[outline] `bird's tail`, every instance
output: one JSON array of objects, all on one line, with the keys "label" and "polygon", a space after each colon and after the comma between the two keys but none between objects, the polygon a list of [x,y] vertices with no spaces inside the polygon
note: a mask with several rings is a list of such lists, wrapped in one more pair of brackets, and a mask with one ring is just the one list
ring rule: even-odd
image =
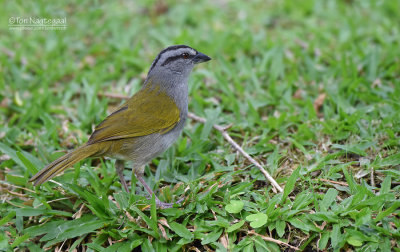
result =
[{"label": "bird's tail", "polygon": [[76,163],[88,157],[95,155],[98,149],[95,143],[92,145],[85,145],[78,148],[69,153],[68,153],[49,164],[33,176],[29,181],[32,182],[34,181],[34,186],[39,185],[49,180],[66,169],[70,167]]}]

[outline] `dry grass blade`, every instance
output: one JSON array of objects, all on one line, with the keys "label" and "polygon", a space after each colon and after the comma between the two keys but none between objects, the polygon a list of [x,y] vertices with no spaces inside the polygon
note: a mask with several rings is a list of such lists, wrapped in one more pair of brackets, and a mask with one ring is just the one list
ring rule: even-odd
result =
[{"label": "dry grass blade", "polygon": [[283,245],[295,250],[300,250],[300,249],[289,244],[281,241],[279,240],[274,239],[270,237],[262,235],[257,233],[253,230],[251,230],[247,232],[249,233],[247,234],[251,235],[255,235],[260,237],[264,240],[268,241],[281,245]]},{"label": "dry grass blade", "polygon": [[350,186],[346,183],[344,182],[332,181],[334,180],[322,179],[323,178],[319,179],[321,181],[330,183],[335,184],[336,184],[344,186]]},{"label": "dry grass blade", "polygon": [[[225,127],[215,124],[212,126],[219,131],[220,131],[224,138],[238,151],[247,159],[259,169],[267,179],[279,192],[283,192],[283,190],[279,185],[267,171],[254,159],[237,144],[230,136],[225,130]],[[190,118],[199,122],[204,123],[206,122],[206,119],[198,116],[191,113],[189,113],[189,118]]]}]

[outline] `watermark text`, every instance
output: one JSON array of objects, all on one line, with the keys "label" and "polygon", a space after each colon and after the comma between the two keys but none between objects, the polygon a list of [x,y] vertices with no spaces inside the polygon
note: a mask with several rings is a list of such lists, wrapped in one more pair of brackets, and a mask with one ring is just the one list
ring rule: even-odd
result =
[{"label": "watermark text", "polygon": [[68,25],[67,22],[67,18],[65,17],[53,18],[31,17],[10,17],[8,21],[8,25],[10,30],[66,30]]}]

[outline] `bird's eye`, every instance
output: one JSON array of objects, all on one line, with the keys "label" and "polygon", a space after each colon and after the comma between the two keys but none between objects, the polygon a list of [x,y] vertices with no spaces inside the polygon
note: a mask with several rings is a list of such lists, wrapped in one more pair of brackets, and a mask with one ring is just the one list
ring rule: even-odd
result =
[{"label": "bird's eye", "polygon": [[189,58],[189,54],[187,53],[182,53],[182,57],[185,59],[188,59]]}]

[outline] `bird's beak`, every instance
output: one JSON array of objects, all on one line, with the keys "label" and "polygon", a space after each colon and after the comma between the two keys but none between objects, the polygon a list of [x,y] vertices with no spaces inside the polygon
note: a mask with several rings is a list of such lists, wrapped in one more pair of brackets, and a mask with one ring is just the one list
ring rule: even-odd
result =
[{"label": "bird's beak", "polygon": [[210,60],[212,59],[208,56],[202,53],[198,52],[194,58],[191,60],[196,64],[209,61]]}]

